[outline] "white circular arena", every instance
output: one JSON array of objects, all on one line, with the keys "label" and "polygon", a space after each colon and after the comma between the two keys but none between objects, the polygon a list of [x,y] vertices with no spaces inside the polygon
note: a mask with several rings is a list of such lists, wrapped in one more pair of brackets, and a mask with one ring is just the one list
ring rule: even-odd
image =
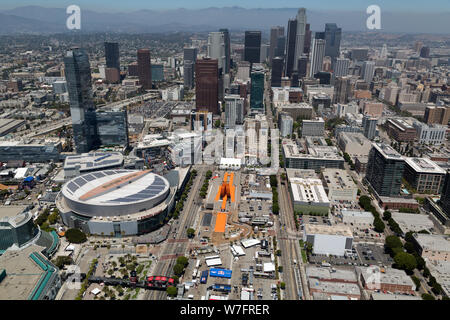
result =
[{"label": "white circular arena", "polygon": [[170,186],[168,181],[163,177],[147,171],[125,170],[106,170],[84,174],[69,181],[63,186],[62,192],[65,202],[70,209],[78,214],[89,217],[100,216],[123,216],[150,209],[156,206],[165,200],[169,193]]}]

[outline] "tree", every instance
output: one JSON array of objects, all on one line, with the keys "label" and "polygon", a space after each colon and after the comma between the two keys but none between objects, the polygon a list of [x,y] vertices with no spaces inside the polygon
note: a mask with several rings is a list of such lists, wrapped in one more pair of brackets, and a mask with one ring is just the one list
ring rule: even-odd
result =
[{"label": "tree", "polygon": [[71,243],[84,243],[87,239],[86,234],[84,234],[81,230],[73,228],[66,230],[65,235],[66,239]]},{"label": "tree", "polygon": [[380,233],[384,232],[385,226],[385,225],[381,219],[377,216],[376,216],[374,220],[374,230],[379,233]]},{"label": "tree", "polygon": [[416,291],[419,291],[421,284],[419,279],[415,276],[411,276],[411,278],[415,284],[416,288]]},{"label": "tree", "polygon": [[384,211],[383,216],[383,220],[387,221],[388,220],[392,218],[392,215],[390,211]]},{"label": "tree", "polygon": [[435,300],[434,296],[433,296],[429,294],[426,293],[422,294],[422,299],[425,300]]},{"label": "tree", "polygon": [[404,247],[407,252],[411,254],[413,254],[415,252],[415,248],[413,243],[409,242],[405,242]]},{"label": "tree", "polygon": [[387,236],[385,240],[385,244],[386,248],[392,249],[396,248],[400,248],[402,247],[402,243],[399,237],[392,235],[391,236]]},{"label": "tree", "polygon": [[72,262],[72,258],[67,256],[59,256],[52,262],[56,265],[55,266],[61,269],[64,265],[70,265]]},{"label": "tree", "polygon": [[285,282],[281,282],[280,284],[280,288],[283,290],[284,290],[286,286]]},{"label": "tree", "polygon": [[177,295],[177,291],[176,287],[172,286],[168,286],[170,287],[167,287],[166,291],[169,296],[174,297]]},{"label": "tree", "polygon": [[184,270],[184,266],[181,264],[176,264],[173,268],[173,270],[175,274],[175,275],[180,276],[181,276]]},{"label": "tree", "polygon": [[187,234],[188,238],[193,238],[195,235],[195,229],[191,228],[187,229]]},{"label": "tree", "polygon": [[413,271],[417,266],[416,260],[413,255],[409,254],[405,252],[401,252],[397,254],[396,254],[394,258],[395,263],[397,267],[404,270],[409,273]]},{"label": "tree", "polygon": [[188,265],[188,258],[184,256],[181,256],[177,258],[176,262],[177,264],[181,264],[184,268],[185,267]]}]

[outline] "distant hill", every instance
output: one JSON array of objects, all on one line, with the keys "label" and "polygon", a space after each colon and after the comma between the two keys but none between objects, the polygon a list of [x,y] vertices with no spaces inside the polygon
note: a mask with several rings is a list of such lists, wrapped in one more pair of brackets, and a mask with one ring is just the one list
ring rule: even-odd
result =
[{"label": "distant hill", "polygon": [[[120,13],[104,13],[87,10],[82,10],[81,19],[82,32],[103,32],[107,31],[132,33],[139,32],[192,31],[209,31],[224,27],[234,30],[254,29],[268,31],[270,26],[277,25],[287,26],[288,19],[296,16],[298,8],[268,9],[248,9],[237,7],[230,7],[218,8],[213,7],[209,8],[191,10],[182,8],[162,11],[150,10],[143,10]],[[36,6],[26,6],[8,10],[0,11],[0,34],[23,33],[50,33],[67,31],[65,26],[67,17],[66,8],[47,8]],[[382,32],[429,33],[448,34],[450,29],[450,12],[432,13],[388,12],[382,12]],[[346,31],[365,31],[367,15],[365,11],[313,11],[307,10],[307,17],[313,31],[322,30],[326,22],[335,22]]]}]

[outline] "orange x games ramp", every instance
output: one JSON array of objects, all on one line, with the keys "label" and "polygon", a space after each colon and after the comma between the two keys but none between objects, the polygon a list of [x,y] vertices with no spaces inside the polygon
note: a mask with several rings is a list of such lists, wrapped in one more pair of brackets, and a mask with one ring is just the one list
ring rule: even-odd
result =
[{"label": "orange x games ramp", "polygon": [[224,233],[227,220],[227,213],[223,212],[219,212],[217,215],[216,220],[214,232],[219,232]]},{"label": "orange x games ramp", "polygon": [[229,200],[234,203],[235,201],[235,186],[233,185],[234,173],[230,173],[226,172],[224,176],[223,182],[221,186],[219,186],[219,189],[214,201],[218,201],[222,200],[223,201],[222,205],[222,209],[225,209],[227,199],[231,199]]}]

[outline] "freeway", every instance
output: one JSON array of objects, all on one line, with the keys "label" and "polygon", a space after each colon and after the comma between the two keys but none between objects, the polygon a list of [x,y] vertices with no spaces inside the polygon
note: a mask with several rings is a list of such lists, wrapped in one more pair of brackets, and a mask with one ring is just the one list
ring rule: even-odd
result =
[{"label": "freeway", "polygon": [[[194,191],[189,193],[188,197],[179,218],[173,226],[176,226],[169,235],[169,239],[164,243],[161,249],[159,259],[152,274],[157,275],[172,276],[172,269],[176,261],[176,257],[186,255],[190,241],[186,237],[186,230],[193,225],[194,220],[200,209],[202,202],[199,197],[199,193]],[[198,173],[190,190],[199,190],[204,180],[206,171],[213,168],[212,166],[198,165],[194,167]],[[166,291],[153,291],[151,292],[147,292],[144,299],[147,300],[162,300],[166,298]]]}]

